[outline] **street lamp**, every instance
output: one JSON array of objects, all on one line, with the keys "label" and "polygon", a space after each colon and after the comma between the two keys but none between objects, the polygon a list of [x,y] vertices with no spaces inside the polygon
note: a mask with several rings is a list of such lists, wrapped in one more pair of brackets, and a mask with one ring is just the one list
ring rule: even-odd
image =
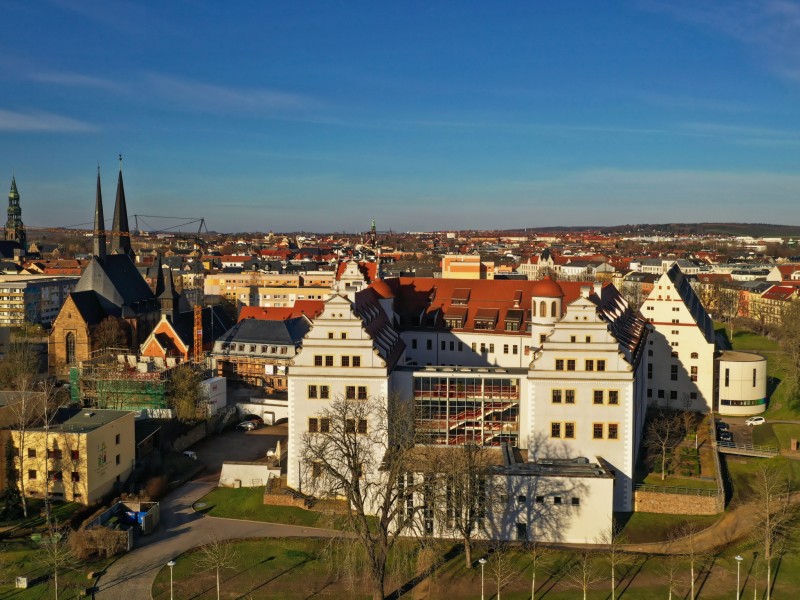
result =
[{"label": "street lamp", "polygon": [[170,570],[170,600],[173,600],[173,568],[176,564],[175,560],[170,560],[167,564]]},{"label": "street lamp", "polygon": [[484,568],[487,561],[485,557],[480,559],[478,561],[481,566],[481,600],[484,600]]},{"label": "street lamp", "polygon": [[737,555],[734,557],[737,562],[737,592],[736,596],[737,600],[740,600],[740,566],[743,559],[742,555]]}]

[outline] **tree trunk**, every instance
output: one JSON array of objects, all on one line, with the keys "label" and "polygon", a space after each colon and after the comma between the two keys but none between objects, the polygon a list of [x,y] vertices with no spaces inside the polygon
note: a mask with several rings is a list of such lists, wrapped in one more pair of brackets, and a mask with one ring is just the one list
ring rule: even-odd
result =
[{"label": "tree trunk", "polygon": [[218,567],[216,570],[216,584],[217,600],[220,600],[220,570]]},{"label": "tree trunk", "polygon": [[612,562],[611,569],[611,583],[612,591],[611,600],[616,600],[616,595],[615,591],[616,589],[615,570],[615,566]]},{"label": "tree trunk", "polygon": [[662,447],[662,452],[661,475],[661,480],[664,481],[666,477],[666,447]]},{"label": "tree trunk", "polygon": [[466,567],[470,569],[473,567],[472,560],[472,556],[471,539],[465,535],[464,540],[464,546],[466,563]]},{"label": "tree trunk", "polygon": [[690,570],[691,582],[691,594],[690,596],[691,600],[695,600],[695,581],[694,566],[694,562],[692,561]]},{"label": "tree trunk", "polygon": [[531,600],[535,600],[535,596],[536,586],[535,582],[536,580],[536,570],[534,565],[532,577],[531,596]]},{"label": "tree trunk", "polygon": [[58,569],[57,566],[54,570],[54,580],[55,596],[55,600],[58,600]]},{"label": "tree trunk", "polygon": [[766,582],[766,600],[771,600],[771,560],[767,558]]}]

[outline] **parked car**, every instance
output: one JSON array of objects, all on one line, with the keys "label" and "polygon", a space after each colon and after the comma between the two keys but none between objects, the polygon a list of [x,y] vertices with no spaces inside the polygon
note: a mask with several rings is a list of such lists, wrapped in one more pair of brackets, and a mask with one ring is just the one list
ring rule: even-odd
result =
[{"label": "parked car", "polygon": [[256,415],[250,414],[247,415],[245,415],[244,420],[254,422],[259,425],[263,425],[264,423],[264,419]]},{"label": "parked car", "polygon": [[717,420],[719,421],[716,422],[716,427],[717,431],[729,431],[730,428],[728,424],[722,421]]},{"label": "parked car", "polygon": [[718,434],[718,441],[723,442],[733,442],[733,434],[729,431],[719,431]]},{"label": "parked car", "polygon": [[193,451],[185,451],[181,454],[186,457],[192,460],[197,460],[197,454]]},{"label": "parked car", "polygon": [[755,426],[765,424],[766,422],[765,418],[760,416],[755,416],[757,417],[750,417],[750,418],[746,420],[745,424],[748,426]]},{"label": "parked car", "polygon": [[239,423],[236,427],[237,429],[241,429],[246,431],[250,431],[256,429],[259,425],[254,421],[244,421]]}]

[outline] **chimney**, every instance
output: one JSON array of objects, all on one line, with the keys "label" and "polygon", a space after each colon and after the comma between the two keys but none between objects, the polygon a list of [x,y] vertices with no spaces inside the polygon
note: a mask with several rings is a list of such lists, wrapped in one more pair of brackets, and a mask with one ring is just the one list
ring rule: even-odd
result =
[{"label": "chimney", "polygon": [[598,282],[594,282],[594,293],[599,297],[601,297],[602,291],[602,283]]}]

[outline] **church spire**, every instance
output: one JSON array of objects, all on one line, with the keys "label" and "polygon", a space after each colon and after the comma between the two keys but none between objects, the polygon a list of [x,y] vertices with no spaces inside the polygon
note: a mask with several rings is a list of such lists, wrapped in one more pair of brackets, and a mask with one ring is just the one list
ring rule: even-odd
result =
[{"label": "church spire", "polygon": [[131,248],[130,235],[122,172],[122,156],[120,153],[119,157],[120,163],[116,199],[112,224],[111,254],[127,254],[133,261],[135,257]]},{"label": "church spire", "polygon": [[98,163],[96,195],[96,203],[94,219],[93,244],[93,255],[98,258],[101,262],[105,260],[106,254],[106,242],[105,225],[102,200],[100,171],[100,167]]},{"label": "church spire", "polygon": [[13,175],[9,195],[9,204],[7,212],[7,220],[5,228],[5,240],[10,241],[16,241],[22,246],[23,255],[26,248],[26,234],[24,225],[21,218],[20,196],[18,192],[16,181]]}]

